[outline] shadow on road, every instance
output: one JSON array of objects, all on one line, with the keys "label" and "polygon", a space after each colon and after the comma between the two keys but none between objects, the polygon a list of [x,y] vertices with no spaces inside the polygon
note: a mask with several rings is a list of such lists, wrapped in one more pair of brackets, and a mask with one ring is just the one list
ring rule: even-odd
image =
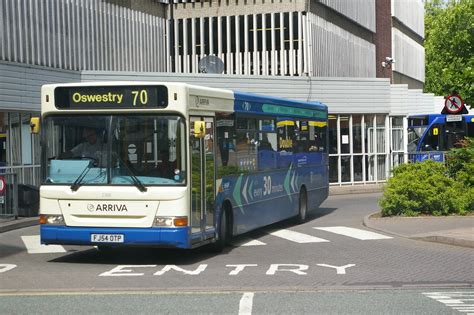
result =
[{"label": "shadow on road", "polygon": [[23,251],[24,251],[24,249],[20,247],[2,244],[0,244],[1,248],[0,253],[0,258],[5,258],[19,253]]},{"label": "shadow on road", "polygon": [[[96,248],[89,248],[84,250],[70,251],[67,254],[52,260],[49,262],[61,263],[84,264],[112,264],[135,265],[153,264],[164,265],[172,264],[175,265],[191,265],[205,261],[217,255],[224,255],[230,253],[235,247],[229,244],[222,253],[213,253],[207,245],[199,248],[190,250],[143,247],[125,247],[115,248],[105,251],[101,251]],[[232,241],[239,244],[239,240],[246,238],[258,239],[268,234],[270,230],[287,229],[297,225],[296,221],[292,218],[237,236]],[[330,208],[326,207],[308,212],[307,223],[334,212],[338,208]]]},{"label": "shadow on road", "polygon": [[311,221],[325,216],[337,210],[339,208],[335,208],[325,207],[324,208],[320,208],[313,210],[309,212],[307,217],[307,221]]},{"label": "shadow on road", "polygon": [[221,254],[211,253],[207,247],[189,250],[156,248],[148,247],[122,247],[105,251],[101,251],[96,248],[89,248],[85,250],[81,250],[74,252],[69,252],[65,255],[49,261],[49,262],[60,263],[83,264],[110,264],[133,265],[143,265],[147,264],[166,265],[170,264],[175,265],[192,265],[206,260],[218,255],[222,255],[231,251],[233,247],[227,247]]}]

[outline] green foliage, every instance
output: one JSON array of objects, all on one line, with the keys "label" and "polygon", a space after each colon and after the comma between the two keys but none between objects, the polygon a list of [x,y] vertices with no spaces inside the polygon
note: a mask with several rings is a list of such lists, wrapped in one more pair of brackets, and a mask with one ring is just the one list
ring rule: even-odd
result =
[{"label": "green foliage", "polygon": [[453,149],[448,153],[446,160],[446,164],[449,176],[457,181],[461,183],[466,187],[474,187],[474,138],[467,138],[461,141],[461,147]]},{"label": "green foliage", "polygon": [[470,0],[449,0],[448,2],[437,0],[429,0],[425,2],[425,46],[426,68],[425,92],[429,92],[444,96],[448,95],[454,91],[458,92],[467,104],[474,108],[474,22],[474,1]]},{"label": "green foliage", "polygon": [[247,173],[247,171],[240,171],[238,167],[233,165],[229,165],[225,166],[220,165],[219,167],[218,165],[218,178],[220,178],[233,175],[237,175]]},{"label": "green foliage", "polygon": [[459,214],[463,215],[474,211],[474,186],[465,187],[463,182],[449,176],[447,176],[448,170],[444,164],[429,160],[425,162],[404,164],[394,169],[393,177],[389,179],[387,184],[384,190],[384,194],[380,202],[383,216],[401,215],[406,216],[429,215],[440,215]]}]

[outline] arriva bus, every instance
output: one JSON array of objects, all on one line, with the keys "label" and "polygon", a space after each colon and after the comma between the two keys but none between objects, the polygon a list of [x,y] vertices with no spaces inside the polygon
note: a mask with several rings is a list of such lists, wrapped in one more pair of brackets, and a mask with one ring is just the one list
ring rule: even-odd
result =
[{"label": "arriva bus", "polygon": [[310,103],[175,83],[102,82],[102,83],[44,85],[42,89],[41,137],[42,149],[42,184],[40,190],[40,203],[41,243],[46,244],[96,245],[100,249],[129,245],[183,248],[192,248],[208,244],[220,251],[232,237],[275,222],[294,217],[301,222],[306,219],[308,211],[318,207],[328,196],[327,107],[320,103]]},{"label": "arriva bus", "polygon": [[415,162],[431,159],[440,162],[444,161],[444,153],[450,149],[456,147],[464,137],[474,137],[474,115],[460,115],[438,114],[428,114],[426,115],[416,115],[408,117],[408,146],[409,160]]}]

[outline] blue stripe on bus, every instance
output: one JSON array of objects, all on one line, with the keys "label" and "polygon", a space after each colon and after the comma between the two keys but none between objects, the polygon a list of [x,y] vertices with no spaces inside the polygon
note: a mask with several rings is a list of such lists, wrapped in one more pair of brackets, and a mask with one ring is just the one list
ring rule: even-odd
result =
[{"label": "blue stripe on bus", "polygon": [[286,105],[286,106],[303,108],[312,109],[317,109],[326,110],[327,106],[320,102],[309,102],[293,100],[271,96],[263,95],[257,95],[257,94],[235,91],[234,94],[234,100],[244,100],[252,102],[262,102],[270,104],[281,105]]},{"label": "blue stripe on bus", "polygon": [[[427,120],[427,125],[424,126],[427,126],[436,123],[445,124],[446,122],[446,117],[450,115],[442,114],[418,114],[416,115],[412,115],[408,117],[408,119],[412,119],[416,118],[421,119],[426,118]],[[473,122],[472,120],[474,119],[474,115],[470,114],[464,114],[466,115],[461,115],[462,117],[462,121],[464,121],[468,123]],[[413,125],[413,127],[418,127],[421,125]]]},{"label": "blue stripe on bus", "polygon": [[324,121],[327,120],[327,106],[319,102],[305,102],[267,96],[257,95],[249,93],[238,92],[234,92],[234,111],[242,113],[266,115],[281,117],[285,116],[294,117],[301,117],[313,120],[320,120]]},{"label": "blue stripe on bus", "polygon": [[[41,239],[42,244],[62,244],[91,245],[152,245],[166,247],[187,248],[191,247],[189,240],[190,231],[190,227],[176,228],[111,228],[89,227],[75,227],[48,225],[42,225],[40,229]],[[91,234],[124,234],[124,243],[97,243],[91,242]]]}]

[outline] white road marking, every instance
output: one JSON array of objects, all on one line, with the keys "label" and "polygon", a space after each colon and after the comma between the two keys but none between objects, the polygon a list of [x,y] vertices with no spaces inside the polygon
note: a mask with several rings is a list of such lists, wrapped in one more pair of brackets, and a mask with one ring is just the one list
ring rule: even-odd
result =
[{"label": "white road marking", "polygon": [[361,240],[369,240],[388,239],[392,239],[392,237],[372,232],[360,229],[353,228],[341,226],[335,226],[333,227],[314,227],[314,229],[321,230],[350,237],[355,238]]},{"label": "white road marking", "polygon": [[242,246],[259,246],[266,245],[266,243],[262,242],[261,241],[249,238],[242,238],[238,240],[240,241],[234,241],[233,240],[232,245],[237,247]]},{"label": "white road marking", "polygon": [[62,253],[66,252],[66,251],[63,246],[59,245],[42,245],[40,242],[40,236],[38,235],[34,235],[30,236],[21,236],[21,238],[29,254],[55,253]]},{"label": "white road marking", "polygon": [[0,273],[6,272],[11,270],[17,267],[17,265],[13,264],[0,264]]},{"label": "white road marking", "polygon": [[[474,314],[474,304],[469,301],[474,301],[473,297],[474,291],[466,291],[464,292],[433,292],[423,293],[425,296],[435,300],[459,312],[471,314]],[[468,301],[468,303],[464,303]]]},{"label": "white road marking", "polygon": [[325,264],[317,264],[318,266],[332,268],[336,269],[336,273],[339,274],[346,274],[346,269],[357,265],[353,264],[347,264],[343,266],[336,266]]},{"label": "white road marking", "polygon": [[245,292],[247,293],[244,293],[240,301],[239,306],[239,315],[250,315],[252,314],[253,302],[254,293],[250,292]]},{"label": "white road marking", "polygon": [[289,230],[283,229],[284,230],[280,230],[269,233],[272,235],[298,243],[312,243],[329,242],[328,240],[301,233]]}]

